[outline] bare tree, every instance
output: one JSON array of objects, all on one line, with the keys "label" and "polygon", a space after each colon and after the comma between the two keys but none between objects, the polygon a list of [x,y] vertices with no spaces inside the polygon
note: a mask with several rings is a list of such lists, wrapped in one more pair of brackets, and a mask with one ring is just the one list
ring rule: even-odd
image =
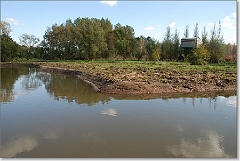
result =
[{"label": "bare tree", "polygon": [[30,54],[34,51],[33,49],[34,45],[35,45],[41,40],[32,34],[28,35],[29,34],[21,34],[23,35],[19,36],[19,39],[21,44],[26,46],[28,48],[27,59],[28,61]]}]

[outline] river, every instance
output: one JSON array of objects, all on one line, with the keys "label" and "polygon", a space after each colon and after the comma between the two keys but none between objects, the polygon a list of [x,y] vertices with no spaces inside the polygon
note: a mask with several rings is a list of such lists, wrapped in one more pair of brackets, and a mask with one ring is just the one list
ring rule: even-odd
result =
[{"label": "river", "polygon": [[184,157],[205,158],[210,158],[237,157],[237,99],[236,92],[218,93],[186,94],[163,96],[150,94],[133,96],[125,95],[109,95],[96,92],[87,84],[80,80],[70,76],[45,73],[32,68],[1,68],[1,93],[0,97],[1,105],[1,157],[4,158],[14,157],[19,158],[103,158],[107,157],[114,158],[180,158]]}]

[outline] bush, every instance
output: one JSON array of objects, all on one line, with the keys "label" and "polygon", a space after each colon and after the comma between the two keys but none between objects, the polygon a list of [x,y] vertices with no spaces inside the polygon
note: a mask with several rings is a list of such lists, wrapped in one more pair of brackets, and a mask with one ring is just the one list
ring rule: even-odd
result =
[{"label": "bush", "polygon": [[159,61],[160,57],[160,53],[158,48],[156,48],[153,53],[152,57],[154,61]]},{"label": "bush", "polygon": [[190,53],[189,59],[188,59],[191,64],[194,65],[206,65],[208,62],[210,58],[210,54],[206,49],[204,45],[201,45],[197,47],[198,48],[193,49],[191,55]]}]

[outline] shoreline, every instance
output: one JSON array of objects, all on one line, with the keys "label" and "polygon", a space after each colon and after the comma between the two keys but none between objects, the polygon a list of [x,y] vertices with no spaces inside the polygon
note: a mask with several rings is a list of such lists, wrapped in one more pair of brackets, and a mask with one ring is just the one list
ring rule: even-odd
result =
[{"label": "shoreline", "polygon": [[209,78],[205,76],[201,82],[199,80],[191,78],[184,78],[184,76],[182,81],[178,80],[179,78],[172,76],[172,79],[165,82],[157,82],[149,80],[140,82],[140,81],[123,80],[121,81],[113,79],[106,78],[100,75],[96,75],[87,73],[80,70],[74,69],[68,69],[56,67],[52,67],[46,66],[36,63],[5,63],[1,63],[1,67],[15,67],[26,66],[32,68],[37,68],[41,71],[52,73],[69,75],[82,80],[93,88],[94,91],[107,94],[133,95],[144,94],[162,94],[177,93],[181,93],[186,94],[184,93],[203,92],[210,92],[233,91],[237,91],[237,84],[236,80],[231,82],[227,77],[221,79],[216,76],[212,74]]}]

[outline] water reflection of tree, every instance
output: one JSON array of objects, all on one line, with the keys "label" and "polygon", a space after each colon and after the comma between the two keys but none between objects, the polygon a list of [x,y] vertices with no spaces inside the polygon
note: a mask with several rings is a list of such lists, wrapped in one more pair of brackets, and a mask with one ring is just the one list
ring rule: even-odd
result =
[{"label": "water reflection of tree", "polygon": [[15,82],[19,77],[19,76],[23,75],[27,75],[29,71],[28,72],[28,68],[13,68],[15,69],[9,68],[1,68],[1,86],[0,101],[3,102],[10,102],[14,100],[14,98],[13,87]]},{"label": "water reflection of tree", "polygon": [[161,99],[167,101],[171,99],[182,99],[182,100],[185,105],[190,103],[186,101],[191,98],[191,102],[192,106],[195,106],[197,100],[198,101],[199,99],[199,103],[202,104],[204,98],[208,100],[209,104],[209,108],[212,108],[213,105],[214,110],[216,110],[217,104],[217,99],[219,96],[223,96],[226,98],[230,97],[231,96],[236,96],[236,91],[216,91],[214,92],[204,92],[186,93],[171,93],[165,94],[167,93],[160,94],[156,94],[138,95],[115,95],[111,96],[115,99],[120,100],[144,100],[157,99]]},{"label": "water reflection of tree", "polygon": [[202,102],[203,98],[208,98],[212,100],[214,100],[219,96],[223,96],[227,98],[231,96],[236,95],[236,91],[212,91],[210,92],[202,92],[184,93],[170,93],[150,94],[132,95],[112,95],[113,98],[119,100],[146,100],[157,99],[159,98],[163,100],[176,99],[182,99],[184,103],[185,101],[186,103],[186,99],[191,98],[195,98],[193,99],[200,98]]},{"label": "water reflection of tree", "polygon": [[55,98],[57,100],[61,99],[65,99],[69,102],[74,102],[74,101],[79,104],[87,104],[91,106],[99,102],[100,101],[103,103],[110,101],[110,97],[107,96],[103,94],[93,91],[92,87],[80,80],[73,77],[68,76],[64,75],[51,75],[51,80],[48,85],[47,83],[45,86],[49,94]]},{"label": "water reflection of tree", "polygon": [[25,75],[22,76],[22,80],[21,83],[22,87],[26,90],[36,89],[40,86],[42,85],[42,81],[36,77],[39,73],[37,70],[38,69],[30,68],[29,69],[29,73]]}]

